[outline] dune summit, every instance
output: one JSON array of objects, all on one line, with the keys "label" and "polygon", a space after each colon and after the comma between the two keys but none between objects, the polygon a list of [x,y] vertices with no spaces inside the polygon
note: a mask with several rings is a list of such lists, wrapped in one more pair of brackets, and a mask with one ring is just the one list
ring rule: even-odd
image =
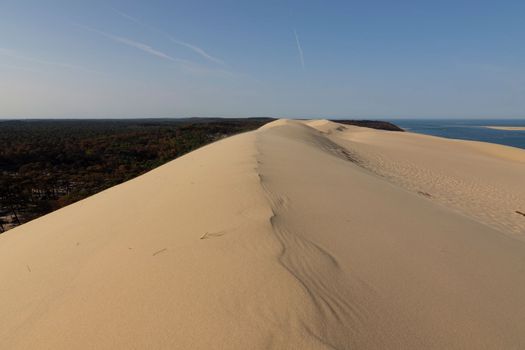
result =
[{"label": "dune summit", "polygon": [[525,150],[476,142],[450,140],[422,135],[373,130],[321,120],[309,122],[278,120],[255,131],[222,140],[193,152],[144,175],[0,235],[0,349],[351,349],[519,349],[525,346],[525,217],[517,212],[525,212]]}]

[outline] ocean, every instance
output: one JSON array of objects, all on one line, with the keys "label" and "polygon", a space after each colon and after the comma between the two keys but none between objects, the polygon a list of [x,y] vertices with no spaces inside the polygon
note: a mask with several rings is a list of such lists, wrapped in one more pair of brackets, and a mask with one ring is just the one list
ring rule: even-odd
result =
[{"label": "ocean", "polygon": [[399,126],[407,131],[424,134],[448,138],[479,141],[494,143],[525,149],[525,130],[516,131],[496,130],[487,128],[483,126],[520,126],[525,127],[525,119],[456,119],[452,120],[448,119],[393,119],[388,120]]}]

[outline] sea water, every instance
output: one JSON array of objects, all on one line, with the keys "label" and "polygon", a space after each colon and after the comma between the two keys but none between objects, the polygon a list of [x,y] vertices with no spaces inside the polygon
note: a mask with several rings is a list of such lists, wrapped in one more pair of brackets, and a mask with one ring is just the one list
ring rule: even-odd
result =
[{"label": "sea water", "polygon": [[393,119],[388,120],[399,126],[407,131],[448,138],[479,141],[494,143],[525,149],[525,130],[513,131],[489,129],[485,126],[518,126],[525,127],[525,119],[456,119],[452,120],[448,119]]}]

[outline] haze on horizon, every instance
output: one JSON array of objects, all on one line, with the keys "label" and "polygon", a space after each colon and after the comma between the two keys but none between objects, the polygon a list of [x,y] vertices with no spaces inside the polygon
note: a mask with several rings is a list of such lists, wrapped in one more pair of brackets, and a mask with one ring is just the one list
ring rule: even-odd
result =
[{"label": "haze on horizon", "polygon": [[0,3],[0,118],[39,117],[241,117],[252,116],[307,117],[485,117],[502,118],[525,117],[525,22],[523,18],[525,3],[517,0],[489,1],[333,1],[261,1],[257,2],[225,1],[112,0],[108,1],[24,0],[7,0]]}]

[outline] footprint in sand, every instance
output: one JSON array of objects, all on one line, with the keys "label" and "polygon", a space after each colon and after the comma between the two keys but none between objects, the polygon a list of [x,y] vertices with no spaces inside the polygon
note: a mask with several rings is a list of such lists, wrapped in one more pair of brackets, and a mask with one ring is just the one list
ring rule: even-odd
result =
[{"label": "footprint in sand", "polygon": [[215,232],[207,232],[199,238],[201,239],[201,240],[214,238],[222,236],[228,231],[224,230],[223,231]]}]

